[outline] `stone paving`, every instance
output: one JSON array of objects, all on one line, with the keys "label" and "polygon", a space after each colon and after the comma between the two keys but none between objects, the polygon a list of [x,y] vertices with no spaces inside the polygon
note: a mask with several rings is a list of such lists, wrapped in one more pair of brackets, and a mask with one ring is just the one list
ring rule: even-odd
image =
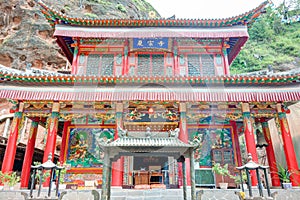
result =
[{"label": "stone paving", "polygon": [[[132,190],[112,189],[112,195],[111,200],[183,200],[183,194],[181,189],[171,189],[167,190],[163,189],[141,190]],[[198,198],[197,200],[239,200],[239,199],[235,192],[241,190],[231,189],[226,190],[218,189],[201,189],[197,188],[197,192],[201,190],[203,191],[202,199]],[[61,199],[65,200],[94,200],[91,190],[66,190],[67,194]],[[287,190],[279,189],[272,189],[271,191],[272,193],[277,191],[278,193],[275,200],[296,200],[300,199],[300,189],[298,188],[296,189],[291,189]],[[0,192],[0,200],[22,200],[25,198],[21,195],[21,191],[29,193],[29,190],[8,191],[4,190]],[[46,196],[46,191],[42,191],[41,197]],[[254,194],[258,194],[258,190],[254,190]],[[263,195],[267,196],[266,189]],[[188,199],[190,200],[190,193],[188,193]],[[100,194],[101,194],[101,190],[97,190]],[[246,190],[246,196],[248,193]]]}]

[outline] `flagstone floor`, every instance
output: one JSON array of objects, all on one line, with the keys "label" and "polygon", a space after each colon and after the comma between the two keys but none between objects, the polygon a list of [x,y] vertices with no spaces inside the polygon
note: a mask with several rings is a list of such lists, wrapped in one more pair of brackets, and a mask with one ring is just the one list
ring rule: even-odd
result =
[{"label": "flagstone floor", "polygon": [[[162,189],[142,190],[118,189],[114,188],[111,192],[111,200],[183,200],[183,193],[181,189]],[[225,190],[217,189],[201,189],[197,188],[197,192],[203,190],[203,194],[201,200],[239,200],[239,199],[235,192],[241,190],[231,189]],[[91,190],[66,190],[67,194],[61,199],[65,200],[94,200]],[[277,192],[276,200],[296,200],[300,199],[300,188],[295,189],[291,189],[287,190],[279,189],[272,189],[270,193]],[[12,191],[2,190],[0,193],[0,200],[23,200],[24,198],[21,194],[21,192],[27,192],[29,195],[29,190],[18,190]],[[41,197],[46,196],[47,191],[42,191]],[[258,194],[258,190],[254,190],[254,194]],[[188,200],[190,200],[190,193],[188,193]],[[102,190],[97,190],[100,195]],[[267,196],[266,190],[263,195]],[[248,193],[246,190],[246,194],[248,197]]]}]

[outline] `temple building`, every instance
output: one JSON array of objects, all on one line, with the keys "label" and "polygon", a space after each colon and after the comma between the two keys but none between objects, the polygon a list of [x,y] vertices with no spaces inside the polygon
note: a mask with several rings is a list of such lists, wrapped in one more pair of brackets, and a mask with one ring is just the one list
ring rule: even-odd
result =
[{"label": "temple building", "polygon": [[[54,154],[57,136],[63,137],[59,160],[68,167],[65,182],[79,188],[91,185],[91,181],[96,181],[98,186],[130,188],[153,188],[157,187],[176,188],[187,185],[196,186],[218,186],[221,177],[212,173],[211,168],[214,163],[227,164],[232,174],[236,173],[235,167],[243,165],[242,146],[252,155],[253,161],[258,162],[256,137],[263,137],[267,141],[266,152],[270,167],[271,185],[280,186],[277,170],[276,160],[268,125],[269,120],[275,118],[281,135],[288,169],[292,171],[291,179],[293,186],[298,186],[300,182],[299,169],[286,115],[290,110],[286,107],[300,101],[300,74],[260,76],[230,75],[230,65],[238,54],[249,37],[247,29],[263,11],[268,2],[263,3],[256,8],[238,16],[224,19],[158,19],[149,14],[149,19],[88,19],[69,17],[39,1],[43,13],[54,30],[54,36],[72,66],[71,74],[58,73],[39,75],[2,68],[0,72],[1,87],[0,98],[10,99],[14,104],[14,116],[9,135],[2,167],[3,172],[12,171],[16,150],[16,145],[23,118],[31,118],[32,124],[23,164],[21,186],[27,188],[35,140],[37,123],[42,124],[48,129],[44,155],[44,162],[50,153]],[[256,173],[251,175],[252,184],[257,185]],[[229,186],[236,187],[234,181],[228,178]]]}]

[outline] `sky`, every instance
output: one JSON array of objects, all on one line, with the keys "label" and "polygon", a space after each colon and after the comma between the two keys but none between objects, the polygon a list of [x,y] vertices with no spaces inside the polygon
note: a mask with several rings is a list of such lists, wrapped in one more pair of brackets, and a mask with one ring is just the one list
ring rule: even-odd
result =
[{"label": "sky", "polygon": [[[176,18],[204,19],[205,18],[225,18],[235,16],[246,12],[255,8],[261,4],[265,0],[146,0],[159,12],[162,17],[167,18],[172,16],[175,14]],[[273,0],[273,4],[277,5],[284,0]]]}]

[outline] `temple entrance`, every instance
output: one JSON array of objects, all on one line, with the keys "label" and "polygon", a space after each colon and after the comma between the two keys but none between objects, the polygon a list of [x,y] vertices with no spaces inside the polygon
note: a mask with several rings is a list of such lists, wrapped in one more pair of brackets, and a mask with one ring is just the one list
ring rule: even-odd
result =
[{"label": "temple entrance", "polygon": [[167,188],[169,184],[168,169],[168,157],[163,157],[143,156],[141,157],[134,157],[134,161],[133,165],[134,169],[133,172],[134,186],[136,187],[139,185],[144,185],[144,187],[156,187]]}]

